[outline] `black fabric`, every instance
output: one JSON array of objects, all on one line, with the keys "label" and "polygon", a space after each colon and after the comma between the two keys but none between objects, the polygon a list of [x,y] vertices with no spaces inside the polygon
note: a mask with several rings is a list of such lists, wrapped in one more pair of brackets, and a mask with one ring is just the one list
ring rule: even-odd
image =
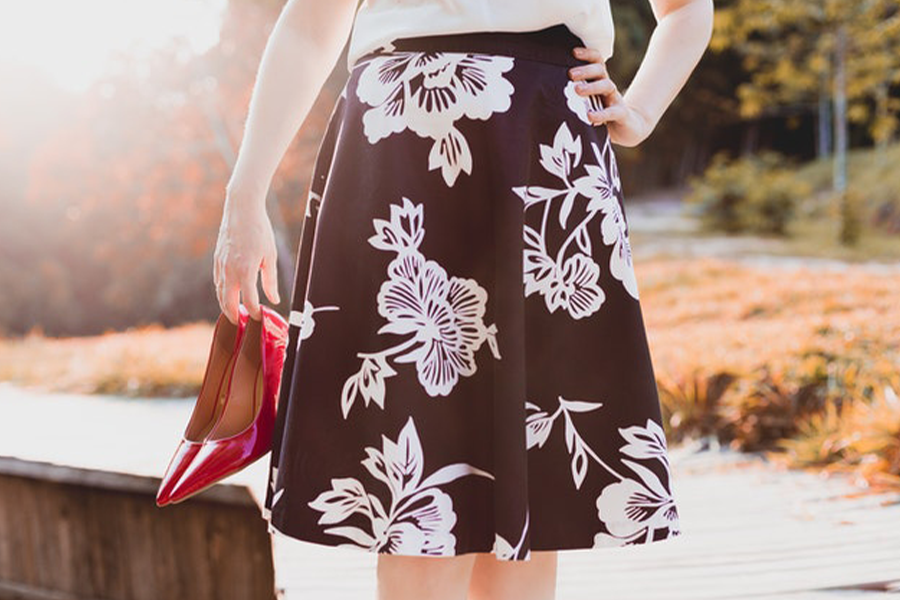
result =
[{"label": "black fabric", "polygon": [[577,95],[567,73],[572,47],[583,43],[563,25],[535,32],[471,33],[397,40],[393,50],[372,52],[358,60],[333,111],[317,157],[297,259],[288,348],[282,379],[264,512],[270,530],[313,543],[405,555],[444,556],[491,551],[501,560],[529,560],[532,551],[594,548],[649,543],[680,535],[658,397],[632,262],[621,186],[606,128],[589,124],[586,111],[600,100]]},{"label": "black fabric", "polygon": [[[416,51],[485,53],[512,56],[517,58],[569,66],[577,66],[589,63],[575,57],[571,50],[577,46],[584,46],[581,38],[574,34],[563,23],[545,29],[529,32],[488,31],[459,34],[422,36],[414,38],[401,38],[394,41],[392,45],[395,51]],[[359,62],[383,53],[379,50],[360,57]]]}]

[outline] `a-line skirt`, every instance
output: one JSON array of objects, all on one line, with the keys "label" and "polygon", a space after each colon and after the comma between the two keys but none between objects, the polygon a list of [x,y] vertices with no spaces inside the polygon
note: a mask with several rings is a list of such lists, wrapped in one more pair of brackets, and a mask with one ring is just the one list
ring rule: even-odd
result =
[{"label": "a-line skirt", "polygon": [[539,31],[461,34],[404,38],[357,60],[334,107],[317,156],[301,234],[289,318],[290,326],[263,512],[270,532],[317,544],[399,555],[441,557],[482,551],[502,560],[530,560],[532,551],[599,548],[651,543],[681,535],[658,396],[641,310],[616,159],[605,126],[590,124],[586,111],[601,100],[577,95],[567,69],[582,63],[570,51],[584,42],[562,24]]}]

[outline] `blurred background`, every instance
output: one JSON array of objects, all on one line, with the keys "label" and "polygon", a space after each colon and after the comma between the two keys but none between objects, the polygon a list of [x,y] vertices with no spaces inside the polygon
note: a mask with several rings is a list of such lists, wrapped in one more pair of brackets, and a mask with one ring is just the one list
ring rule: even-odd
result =
[{"label": "blurred background", "polygon": [[[716,0],[716,25],[711,47],[653,135],[637,149],[617,149],[636,270],[668,436],[673,447],[725,449],[774,464],[826,474],[839,472],[864,489],[900,489],[900,33],[900,0]],[[26,453],[11,434],[17,409],[45,394],[105,395],[123,401],[182,399],[154,465],[160,476],[202,380],[213,324],[219,312],[212,280],[212,259],[227,181],[237,150],[260,55],[284,2],[272,0],[83,0],[0,2],[0,384],[0,454]],[[313,161],[330,112],[348,74],[344,54],[276,173],[267,201],[279,248],[280,312],[287,314],[295,256]],[[655,22],[648,2],[612,2],[618,37],[609,71],[622,90],[637,69]]]}]

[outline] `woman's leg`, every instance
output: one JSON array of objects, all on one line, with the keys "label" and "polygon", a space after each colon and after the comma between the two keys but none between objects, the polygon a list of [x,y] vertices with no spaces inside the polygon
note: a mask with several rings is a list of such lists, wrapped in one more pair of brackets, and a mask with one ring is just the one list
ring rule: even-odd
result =
[{"label": "woman's leg", "polygon": [[554,600],[556,587],[557,563],[557,551],[532,551],[530,561],[517,561],[497,560],[493,554],[478,554],[471,576],[470,588],[468,600]]},{"label": "woman's leg", "polygon": [[477,554],[473,553],[454,556],[435,557],[427,556],[409,556],[380,553],[377,560],[377,600],[466,600],[473,566]]}]

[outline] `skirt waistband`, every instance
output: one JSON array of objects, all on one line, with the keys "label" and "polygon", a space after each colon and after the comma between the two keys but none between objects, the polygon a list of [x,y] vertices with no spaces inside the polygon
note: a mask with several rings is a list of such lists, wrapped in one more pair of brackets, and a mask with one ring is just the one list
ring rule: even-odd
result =
[{"label": "skirt waistband", "polygon": [[[460,52],[504,55],[568,66],[578,66],[588,62],[577,58],[572,53],[572,49],[577,46],[584,46],[583,40],[562,23],[539,30],[517,32],[500,31],[470,32],[400,38],[393,41],[394,51],[443,52]],[[367,54],[364,58],[391,53],[381,50],[377,50]]]}]

